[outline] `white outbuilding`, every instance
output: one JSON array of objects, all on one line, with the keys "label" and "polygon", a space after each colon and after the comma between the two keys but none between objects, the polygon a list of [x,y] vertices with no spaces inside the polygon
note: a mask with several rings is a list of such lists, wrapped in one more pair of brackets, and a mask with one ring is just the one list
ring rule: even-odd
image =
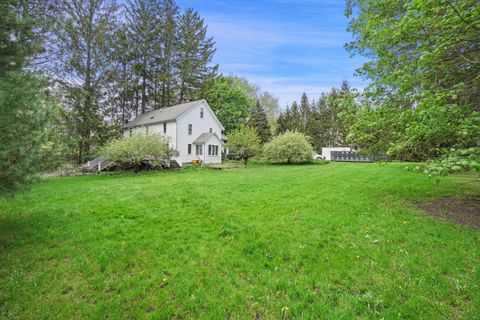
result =
[{"label": "white outbuilding", "polygon": [[324,147],[321,152],[322,152],[321,156],[325,157],[325,160],[331,161],[332,157],[331,156],[331,152],[336,151],[355,151],[353,148],[349,147]]}]

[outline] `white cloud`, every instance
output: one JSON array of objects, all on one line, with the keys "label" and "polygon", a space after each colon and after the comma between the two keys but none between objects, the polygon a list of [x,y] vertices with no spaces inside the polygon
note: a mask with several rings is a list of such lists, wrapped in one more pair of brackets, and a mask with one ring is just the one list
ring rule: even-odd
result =
[{"label": "white cloud", "polygon": [[[346,31],[347,21],[343,16],[343,2],[339,0],[266,0],[248,3],[219,0],[194,0],[209,6],[210,10],[201,12],[208,27],[209,34],[217,41],[217,51],[215,60],[224,74],[233,74],[244,77],[278,97],[282,107],[300,98],[302,93],[306,92],[310,98],[318,98],[322,92],[328,91],[334,86],[340,86],[343,80],[347,78],[353,87],[361,89],[367,84],[353,77],[353,71],[361,65],[362,59],[351,60],[342,46],[352,38]],[[293,17],[289,19],[282,19],[291,13]],[[278,15],[284,15],[280,19]]]}]

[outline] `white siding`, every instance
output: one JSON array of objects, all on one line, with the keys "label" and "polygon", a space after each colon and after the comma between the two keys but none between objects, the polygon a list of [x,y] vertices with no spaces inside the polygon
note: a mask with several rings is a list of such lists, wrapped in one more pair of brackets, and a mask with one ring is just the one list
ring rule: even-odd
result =
[{"label": "white siding", "polygon": [[[176,149],[176,122],[166,122],[167,130],[166,134],[164,134],[164,124],[160,123],[148,125],[148,133],[156,133],[161,135],[165,135],[169,138],[171,147]],[[135,127],[131,129],[131,134],[143,134],[147,133],[147,126],[138,126],[140,127]],[[130,129],[126,129],[128,130],[124,130],[124,137],[130,137]]]},{"label": "white siding", "polygon": [[[221,163],[222,152],[222,148],[221,141],[214,136],[213,136],[205,143],[204,148],[204,157],[203,161],[206,163]],[[208,155],[208,153],[209,145],[216,146],[218,146],[218,155]]]},{"label": "white siding", "polygon": [[[212,132],[220,136],[222,130],[221,126],[215,117],[209,106],[204,102],[202,102],[177,119],[177,149],[180,153],[180,156],[176,159],[179,164],[190,162],[195,159],[205,161],[206,151],[208,157],[208,147],[203,149],[203,157],[201,158],[195,154],[195,148],[192,143],[203,133],[208,133],[210,128],[212,128]],[[211,160],[215,163],[221,163],[221,155]],[[188,144],[192,144],[192,154],[188,156]],[[188,125],[192,124],[192,134],[188,135]],[[204,108],[204,114],[203,118],[200,118],[200,109]]]},{"label": "white siding", "polygon": [[129,129],[125,130],[124,131],[124,137],[130,137],[130,135],[139,134],[145,133],[146,132],[146,128],[144,127],[136,127],[132,128]]},{"label": "white siding", "polygon": [[[167,122],[166,124],[166,128],[167,130],[165,135],[169,138],[171,147],[176,148],[176,126],[177,126],[175,122]],[[150,125],[149,128],[149,132],[152,133],[157,133],[163,135],[164,133],[164,126],[163,122],[158,124]]]},{"label": "white siding", "polygon": [[[214,137],[209,141],[202,145],[203,155],[196,156],[196,149],[193,143],[201,134],[210,132],[214,133],[220,138],[223,128],[216,118],[213,112],[204,100],[192,109],[178,117],[175,121],[167,122],[167,129],[166,136],[169,137],[172,147],[179,151],[180,156],[173,159],[180,165],[196,160],[209,163],[221,163],[222,159],[222,145],[220,140]],[[153,133],[164,134],[163,123],[148,125],[148,133]],[[208,156],[208,145],[219,145],[219,156]],[[131,129],[131,134],[147,133],[147,126],[140,126]],[[123,133],[125,137],[130,137],[130,129],[125,129]],[[192,132],[189,136],[188,128],[190,123],[192,126]],[[191,144],[191,155],[188,154],[188,145]],[[203,108],[203,118],[201,118],[201,108]]]}]

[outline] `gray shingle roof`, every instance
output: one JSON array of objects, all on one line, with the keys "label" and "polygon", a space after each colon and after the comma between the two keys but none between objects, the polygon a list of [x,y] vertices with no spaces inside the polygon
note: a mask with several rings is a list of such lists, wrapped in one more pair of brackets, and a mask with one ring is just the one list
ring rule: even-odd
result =
[{"label": "gray shingle roof", "polygon": [[197,144],[204,143],[208,142],[208,140],[212,137],[216,135],[213,133],[203,133],[192,143]]},{"label": "gray shingle roof", "polygon": [[200,144],[208,142],[210,138],[215,137],[219,140],[221,144],[223,144],[221,140],[216,133],[202,133],[194,142],[193,140],[193,144]]},{"label": "gray shingle roof", "polygon": [[165,108],[154,110],[137,116],[134,120],[123,126],[123,128],[127,128],[149,124],[164,122],[175,120],[180,116],[194,107],[205,100],[196,101]]}]

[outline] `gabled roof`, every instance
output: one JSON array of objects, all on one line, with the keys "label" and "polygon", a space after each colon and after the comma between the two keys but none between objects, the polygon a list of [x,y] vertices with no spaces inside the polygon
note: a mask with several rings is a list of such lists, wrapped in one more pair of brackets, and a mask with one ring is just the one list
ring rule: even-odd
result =
[{"label": "gabled roof", "polygon": [[121,128],[129,128],[149,124],[172,121],[176,119],[196,106],[205,100],[199,100],[197,101],[191,102],[177,105],[165,108],[154,110],[140,115],[130,122]]},{"label": "gabled roof", "polygon": [[215,136],[220,142],[222,142],[221,141],[218,136],[214,133],[203,133],[192,143],[195,144],[199,144],[208,142],[210,139],[211,138]]}]

